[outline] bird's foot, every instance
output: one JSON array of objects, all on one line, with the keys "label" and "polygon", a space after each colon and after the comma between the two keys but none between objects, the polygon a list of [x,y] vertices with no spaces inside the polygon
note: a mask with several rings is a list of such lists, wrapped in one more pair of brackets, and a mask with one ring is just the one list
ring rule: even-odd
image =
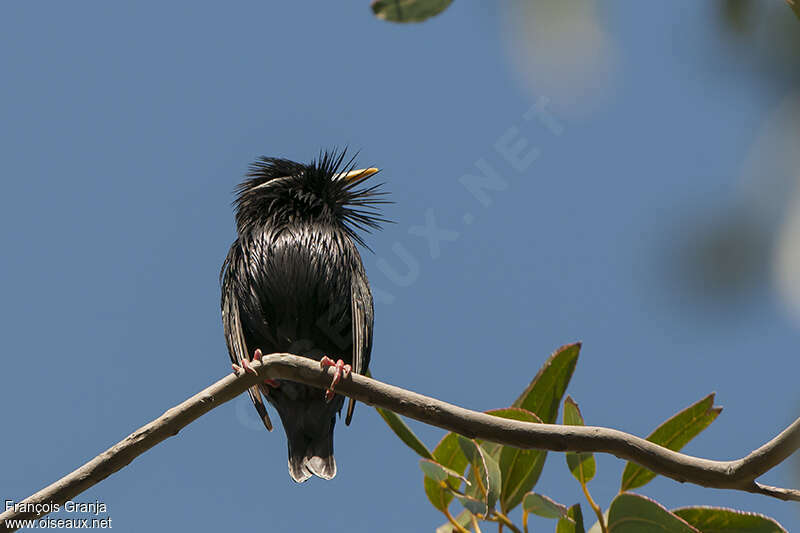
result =
[{"label": "bird's foot", "polygon": [[325,355],[320,361],[321,368],[325,368],[330,366],[335,368],[335,372],[330,387],[325,392],[325,398],[327,402],[330,402],[333,398],[335,394],[334,389],[336,385],[340,382],[342,377],[347,378],[350,374],[352,370],[351,365],[347,364],[342,360],[335,361]]},{"label": "bird's foot", "polygon": [[[263,381],[263,383],[272,388],[279,388],[280,382],[275,379],[268,378]],[[261,362],[263,354],[260,349],[256,349],[254,353],[254,359]]]},{"label": "bird's foot", "polygon": [[[240,375],[240,373],[246,373],[257,374],[256,370],[252,367],[249,360],[243,359],[241,362],[241,366],[236,364],[232,364],[232,368],[235,374]],[[253,360],[261,362],[262,357],[262,353],[260,349],[256,349],[253,356]]]},{"label": "bird's foot", "polygon": [[250,373],[255,374],[257,373],[253,367],[250,364],[249,360],[241,360],[241,366],[236,364],[232,364],[232,369],[237,376],[246,373]]}]

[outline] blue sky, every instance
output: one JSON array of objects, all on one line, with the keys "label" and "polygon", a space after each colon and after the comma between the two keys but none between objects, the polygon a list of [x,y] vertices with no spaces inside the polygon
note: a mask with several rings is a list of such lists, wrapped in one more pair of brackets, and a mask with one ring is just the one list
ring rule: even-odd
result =
[{"label": "blue sky", "polygon": [[[724,413],[685,451],[708,458],[736,459],[774,436],[798,415],[800,360],[794,353],[798,324],[773,277],[772,251],[786,206],[766,209],[747,240],[731,229],[732,260],[703,262],[703,236],[735,225],[751,207],[741,183],[755,144],[782,104],[798,97],[797,62],[780,63],[763,39],[763,23],[751,42],[724,29],[717,4],[687,2],[642,6],[614,2],[581,21],[595,30],[571,52],[551,41],[519,54],[520,4],[506,8],[457,2],[440,17],[419,25],[393,25],[373,18],[366,2],[330,3],[104,3],[6,3],[0,10],[1,115],[2,119],[0,221],[3,361],[0,389],[7,429],[1,444],[0,498],[21,499],[71,470],[230,371],[219,316],[218,271],[234,235],[231,194],[250,162],[261,154],[307,161],[324,148],[350,146],[365,166],[379,166],[394,203],[385,212],[395,223],[368,237],[364,260],[377,300],[372,372],[385,381],[474,409],[498,408],[511,403],[555,347],[581,339],[585,344],[570,390],[588,422],[644,435],[676,411],[715,390]],[[76,499],[104,501],[118,531],[169,530],[431,531],[443,521],[425,499],[416,457],[390,433],[375,412],[361,404],[351,426],[336,429],[337,478],[296,486],[287,475],[285,435],[263,432],[245,395],[209,414]],[[659,478],[639,491],[673,507],[691,504],[724,505],[772,515],[791,531],[800,521],[797,506],[752,495],[694,487]],[[568,505],[583,499],[560,454],[551,454],[537,489]],[[611,502],[624,464],[603,455],[590,487],[601,506]],[[488,164],[505,185],[480,202],[461,182]],[[539,156],[514,168],[496,147],[521,138]],[[416,229],[428,220],[450,233],[433,250]],[[788,463],[763,478],[772,485],[799,486]],[[718,281],[730,265],[750,265],[731,285]],[[414,423],[431,447],[444,433]],[[520,69],[555,55],[555,66]],[[524,117],[538,101],[548,113]]]}]

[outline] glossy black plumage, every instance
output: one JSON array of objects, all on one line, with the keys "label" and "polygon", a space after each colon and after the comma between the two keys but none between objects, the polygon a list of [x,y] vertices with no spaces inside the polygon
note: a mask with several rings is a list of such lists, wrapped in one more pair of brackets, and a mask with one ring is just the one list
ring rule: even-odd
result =
[{"label": "glossy black plumage", "polygon": [[[262,158],[252,165],[246,180],[237,188],[236,208],[237,238],[231,247],[222,268],[222,316],[227,346],[233,363],[239,365],[250,359],[257,348],[264,353],[287,352],[320,360],[324,355],[351,364],[354,372],[363,374],[368,368],[372,344],[373,312],[372,296],[356,244],[365,244],[356,231],[377,228],[382,221],[374,206],[383,202],[378,186],[360,187],[361,179],[344,180],[341,175],[353,170],[352,160],[345,164],[344,154],[323,153],[318,160],[306,165],[283,159]],[[252,388],[249,393],[266,427],[271,430],[271,423],[262,399],[262,393],[279,413],[288,439],[290,476],[300,483],[313,475],[330,480],[337,472],[333,454],[333,431],[336,415],[342,408],[345,399],[337,394],[329,404],[324,398],[324,391],[294,382],[281,381],[277,388],[264,384]],[[353,405],[351,401],[346,420],[349,425]]]}]

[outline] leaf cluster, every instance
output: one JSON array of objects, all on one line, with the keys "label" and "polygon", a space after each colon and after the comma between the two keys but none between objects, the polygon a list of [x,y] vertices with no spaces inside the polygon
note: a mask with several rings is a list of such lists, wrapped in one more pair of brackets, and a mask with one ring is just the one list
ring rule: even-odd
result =
[{"label": "leaf cluster", "polygon": [[[533,489],[540,477],[547,455],[546,450],[522,449],[466,437],[452,432],[445,435],[432,451],[417,437],[400,416],[378,407],[378,412],[397,436],[422,458],[419,462],[423,475],[423,487],[429,502],[447,518],[447,522],[437,529],[435,533],[480,533],[480,522],[494,522],[517,533],[528,532],[528,518],[531,514],[555,520],[555,533],[586,533],[580,502],[568,507]],[[565,452],[567,468],[579,484],[585,498],[598,520],[590,529],[589,533],[662,532],[706,532],[785,533],[785,529],[774,520],[763,515],[724,508],[696,506],[668,510],[656,501],[631,491],[648,484],[657,474],[632,462],[626,464],[621,477],[619,492],[605,511],[592,500],[588,485],[597,472],[593,453]],[[559,408],[563,405],[562,424],[567,425],[585,425],[578,403],[564,394],[576,367],[581,346],[577,343],[561,347],[549,357],[529,385],[510,407],[486,411],[490,415],[531,423],[557,423]],[[715,406],[713,393],[677,413],[662,423],[646,439],[670,450],[678,451],[714,421],[721,412],[721,407]],[[511,511],[522,505],[522,528],[515,525],[509,517]],[[458,502],[459,511],[451,512],[453,501]]]}]

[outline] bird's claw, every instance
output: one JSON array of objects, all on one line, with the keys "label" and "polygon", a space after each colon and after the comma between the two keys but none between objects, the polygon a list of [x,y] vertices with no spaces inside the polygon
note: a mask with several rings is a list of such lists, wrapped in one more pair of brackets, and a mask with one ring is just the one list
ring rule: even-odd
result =
[{"label": "bird's claw", "polygon": [[[257,371],[251,366],[250,361],[251,360],[243,359],[241,361],[241,366],[234,363],[232,364],[232,368],[234,372],[237,376],[241,373],[249,373],[257,375]],[[262,353],[260,349],[256,349],[253,356],[253,360],[260,362],[262,358]]]},{"label": "bird's claw", "polygon": [[346,365],[342,359],[335,361],[325,355],[320,361],[321,368],[334,367],[335,371],[331,384],[325,392],[325,399],[328,403],[332,400],[335,394],[334,389],[337,384],[341,381],[342,377],[348,378],[352,370],[351,365],[347,364]]},{"label": "bird's claw", "polygon": [[[279,388],[280,383],[277,379],[268,378],[262,381],[264,384],[272,388]],[[263,355],[261,349],[256,349],[253,356],[253,360],[261,362]]]}]

